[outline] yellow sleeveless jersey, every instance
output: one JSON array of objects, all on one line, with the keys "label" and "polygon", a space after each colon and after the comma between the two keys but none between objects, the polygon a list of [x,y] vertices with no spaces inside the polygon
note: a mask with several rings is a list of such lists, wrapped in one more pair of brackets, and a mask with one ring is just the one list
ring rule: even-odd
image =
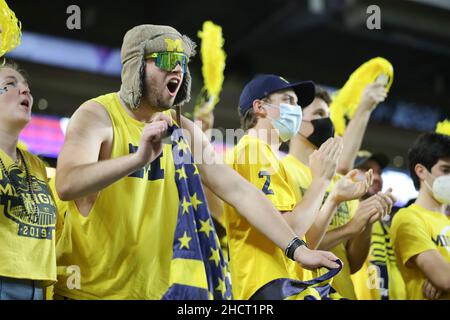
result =
[{"label": "yellow sleeveless jersey", "polygon": [[[31,176],[32,193],[29,189],[29,182],[24,165],[19,167],[7,154],[0,150],[1,165],[0,170],[0,276],[14,278],[37,280],[41,280],[44,287],[56,282],[55,232],[56,212],[55,204],[48,186],[45,167],[41,160],[27,151],[21,150],[26,167]],[[35,201],[30,201],[33,195]]]},{"label": "yellow sleeveless jersey", "polygon": [[[54,175],[49,181],[48,184],[54,200],[56,209],[57,209],[57,214],[55,230],[55,240],[57,245],[60,238],[61,233],[63,229],[65,216],[67,213],[67,206],[68,202],[60,200],[58,195],[56,191],[56,184],[55,186],[56,180]],[[46,295],[45,300],[54,300],[54,285],[47,287],[45,294]]]},{"label": "yellow sleeveless jersey", "polygon": [[[291,155],[288,155],[282,159],[283,166],[289,173],[294,191],[302,197],[312,182],[312,176],[310,168]],[[343,263],[343,268],[333,279],[332,285],[341,296],[351,299],[356,299],[355,292],[350,275],[350,271],[345,244],[342,243],[331,250]],[[354,200],[341,203],[330,224],[328,231],[329,231],[347,224],[351,219],[358,206],[358,200]],[[336,175],[331,182],[325,197],[325,200],[331,190],[333,189],[335,184],[341,177],[340,175]]]},{"label": "yellow sleeveless jersey", "polygon": [[[405,282],[407,299],[418,300],[424,299],[422,288],[426,278],[424,274],[415,266],[406,266],[407,262],[413,257],[425,251],[432,250],[437,250],[448,263],[450,263],[450,219],[442,213],[428,210],[416,204],[413,204],[408,207],[401,209],[394,217],[391,228],[391,235],[400,270]],[[450,293],[447,292],[441,296],[442,300],[450,300]]]},{"label": "yellow sleeveless jersey", "polygon": [[[170,267],[173,251],[174,232],[177,220],[179,199],[175,179],[175,169],[173,161],[171,145],[164,145],[162,154],[150,164],[128,176],[117,181],[100,192],[88,216],[84,217],[80,214],[74,201],[68,202],[62,231],[57,246],[58,282],[55,288],[55,294],[74,299],[160,299],[169,287]],[[144,124],[130,117],[120,102],[115,92],[92,99],[105,107],[111,119],[114,136],[111,159],[135,153],[138,148]]]},{"label": "yellow sleeveless jersey", "polygon": [[[234,299],[248,299],[261,287],[272,280],[279,278],[293,278],[301,280],[302,270],[295,262],[287,258],[282,250],[257,230],[238,212],[231,206],[225,203],[224,208],[224,221],[228,239],[230,265]],[[226,160],[231,167],[247,180],[261,190],[272,202],[279,211],[291,211],[297,203],[294,193],[287,181],[287,173],[277,156],[272,150],[268,144],[252,136],[246,135],[239,142],[236,147],[227,153]]]},{"label": "yellow sleeveless jersey", "polygon": [[359,300],[402,300],[406,299],[405,285],[399,269],[393,248],[390,235],[390,227],[378,221],[373,224],[372,230],[371,243],[368,258],[360,270],[351,276],[354,284],[356,295]]},{"label": "yellow sleeveless jersey", "polygon": [[56,191],[56,181],[55,177],[53,177],[48,181],[49,187],[51,192],[55,203],[55,207],[57,208],[57,216],[55,230],[55,234],[56,244],[59,241],[62,230],[63,230],[64,222],[65,215],[67,214],[67,210],[68,202],[64,201],[61,200],[58,195]]}]

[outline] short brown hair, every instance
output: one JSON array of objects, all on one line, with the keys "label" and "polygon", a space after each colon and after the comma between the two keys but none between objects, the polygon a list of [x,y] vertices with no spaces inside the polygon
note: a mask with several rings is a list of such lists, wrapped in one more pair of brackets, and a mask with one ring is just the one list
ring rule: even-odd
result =
[{"label": "short brown hair", "polygon": [[[254,108],[251,108],[247,110],[244,115],[240,115],[240,120],[241,128],[245,131],[247,131],[255,126],[257,122],[257,117],[253,109]],[[239,111],[239,106],[238,108],[238,113]]]},{"label": "short brown hair", "polygon": [[[244,131],[247,131],[252,128],[257,124],[258,119],[252,106],[250,109],[248,109],[244,115],[241,115],[240,111],[240,107],[238,107],[238,112],[240,117],[240,121],[241,127]],[[273,94],[269,94],[268,96],[261,99],[259,99],[265,102],[269,102],[271,101],[270,96]]]},{"label": "short brown hair", "polygon": [[328,92],[323,87],[316,85],[315,86],[315,98],[317,98],[321,99],[328,105],[330,105],[332,101],[332,100]]},{"label": "short brown hair", "polygon": [[8,61],[4,60],[4,64],[0,63],[0,70],[7,68],[11,69],[17,72],[24,78],[27,83],[28,81],[28,75],[24,70],[20,68],[18,64],[12,61]]}]

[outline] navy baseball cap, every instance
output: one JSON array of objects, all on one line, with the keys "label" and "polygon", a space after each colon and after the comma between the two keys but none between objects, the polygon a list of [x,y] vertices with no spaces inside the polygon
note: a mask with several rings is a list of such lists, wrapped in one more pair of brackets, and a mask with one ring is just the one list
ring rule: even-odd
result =
[{"label": "navy baseball cap", "polygon": [[376,162],[380,166],[381,170],[384,170],[388,165],[390,161],[389,160],[388,156],[383,153],[380,152],[376,153],[372,153],[366,150],[360,150],[358,153],[354,163],[354,168],[356,168],[360,167],[366,163],[367,161],[372,160]]},{"label": "navy baseball cap", "polygon": [[264,74],[255,77],[245,86],[240,96],[239,105],[240,114],[244,115],[247,110],[251,108],[254,100],[258,99],[262,99],[275,92],[287,89],[293,89],[298,98],[299,104],[303,108],[309,105],[314,100],[315,94],[315,87],[313,81],[307,81],[292,83],[289,82],[285,79],[279,76],[270,74]]}]

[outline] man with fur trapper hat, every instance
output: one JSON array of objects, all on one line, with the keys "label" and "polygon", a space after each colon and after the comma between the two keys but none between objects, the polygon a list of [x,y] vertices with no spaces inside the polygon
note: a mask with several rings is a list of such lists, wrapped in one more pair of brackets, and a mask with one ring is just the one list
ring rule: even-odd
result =
[{"label": "man with fur trapper hat", "polygon": [[[307,268],[334,267],[335,256],[327,252],[313,251],[303,246],[294,247],[296,235],[263,194],[226,165],[215,160],[215,153],[200,129],[187,119],[180,116],[179,108],[190,99],[191,79],[187,63],[195,53],[195,44],[172,27],[153,25],[140,25],[129,30],[124,38],[121,53],[122,67],[122,84],[119,92],[104,95],[85,102],[72,116],[58,163],[56,179],[56,190],[61,199],[69,202],[57,251],[57,258],[60,274],[55,290],[57,296],[73,299],[231,299],[231,289],[226,262],[223,257],[201,185],[200,179],[221,198],[233,205],[255,226],[295,260]],[[196,155],[206,155],[210,158],[208,164]],[[194,150],[194,146],[201,146],[200,151]],[[172,107],[178,107],[176,115]]]}]

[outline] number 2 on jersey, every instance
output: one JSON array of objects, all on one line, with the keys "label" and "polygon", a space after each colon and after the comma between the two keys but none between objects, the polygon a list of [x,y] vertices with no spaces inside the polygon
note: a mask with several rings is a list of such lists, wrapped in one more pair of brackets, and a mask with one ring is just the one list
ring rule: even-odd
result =
[{"label": "number 2 on jersey", "polygon": [[263,178],[266,177],[266,180],[262,189],[263,192],[268,195],[272,195],[274,194],[273,190],[270,189],[270,182],[271,182],[270,178],[270,174],[266,171],[260,171],[259,174],[259,178]]}]

